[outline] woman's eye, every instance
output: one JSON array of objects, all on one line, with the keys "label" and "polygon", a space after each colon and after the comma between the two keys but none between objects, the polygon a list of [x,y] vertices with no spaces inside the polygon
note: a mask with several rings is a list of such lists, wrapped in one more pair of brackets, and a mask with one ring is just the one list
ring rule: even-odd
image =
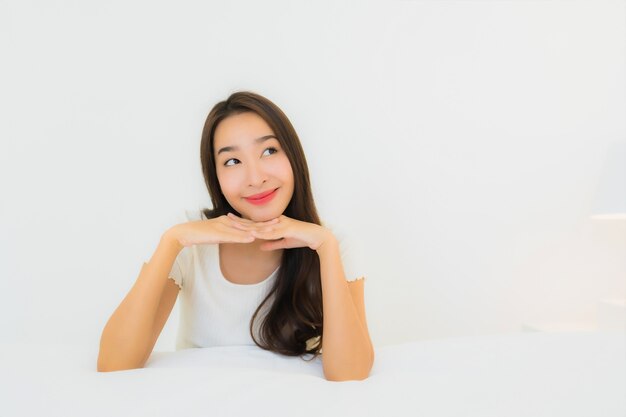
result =
[{"label": "woman's eye", "polygon": [[[230,161],[235,161],[239,162],[237,159],[233,158],[229,159],[224,163],[224,166],[232,166],[235,164],[229,164]],[[278,152],[278,150],[277,149],[273,147],[265,148],[264,155],[266,151],[273,151],[271,154]]]}]

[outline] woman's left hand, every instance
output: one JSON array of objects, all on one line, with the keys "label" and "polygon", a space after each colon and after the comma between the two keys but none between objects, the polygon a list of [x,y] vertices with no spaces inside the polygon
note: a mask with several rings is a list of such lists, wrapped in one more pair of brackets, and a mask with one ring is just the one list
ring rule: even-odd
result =
[{"label": "woman's left hand", "polygon": [[239,217],[229,212],[228,217],[232,219],[237,223],[237,227],[251,232],[255,238],[271,241],[261,244],[260,249],[265,251],[287,248],[308,247],[313,250],[317,251],[324,242],[333,237],[330,230],[322,226],[312,223],[296,220],[283,215],[279,216],[277,222],[269,226],[265,225],[261,226],[256,222]]}]

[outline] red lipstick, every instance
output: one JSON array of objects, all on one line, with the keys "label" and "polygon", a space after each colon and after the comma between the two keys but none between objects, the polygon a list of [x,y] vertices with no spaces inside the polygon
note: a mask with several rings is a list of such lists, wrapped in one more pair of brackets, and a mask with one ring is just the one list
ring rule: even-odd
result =
[{"label": "red lipstick", "polygon": [[245,197],[246,201],[250,202],[252,204],[257,205],[261,205],[266,203],[273,199],[273,198],[276,194],[276,191],[279,189],[275,189],[266,192],[247,197]]}]

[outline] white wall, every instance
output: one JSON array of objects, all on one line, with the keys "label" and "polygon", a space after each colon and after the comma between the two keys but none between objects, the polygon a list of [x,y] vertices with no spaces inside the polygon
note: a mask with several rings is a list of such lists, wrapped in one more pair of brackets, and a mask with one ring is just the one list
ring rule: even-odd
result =
[{"label": "white wall", "polygon": [[[236,90],[249,89],[269,97],[287,113],[301,137],[309,163],[316,200],[323,220],[344,225],[353,240],[355,257],[366,278],[367,318],[373,342],[378,346],[411,340],[519,331],[523,321],[593,320],[598,299],[626,295],[626,224],[591,221],[589,215],[608,143],[626,140],[626,36],[625,1],[308,2],[93,2],[0,1],[0,114],[0,340],[97,344],[104,324],[133,284],[143,261],[149,259],[161,234],[183,210],[211,204],[200,172],[199,147],[201,128],[210,107]],[[176,306],[156,349],[173,349],[178,316]]]}]

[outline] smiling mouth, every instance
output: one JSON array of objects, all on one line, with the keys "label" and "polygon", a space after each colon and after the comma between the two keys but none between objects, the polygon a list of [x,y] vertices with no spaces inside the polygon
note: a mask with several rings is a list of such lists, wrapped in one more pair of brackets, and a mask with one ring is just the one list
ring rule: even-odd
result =
[{"label": "smiling mouth", "polygon": [[[245,200],[249,203],[253,205],[258,206],[264,205],[268,203],[272,200],[273,200],[277,193],[278,189],[278,188],[271,191],[259,194],[255,196],[250,197],[246,197]],[[253,197],[257,197],[258,196],[262,196],[259,198],[251,198]]]},{"label": "smiling mouth", "polygon": [[247,197],[243,197],[249,200],[259,200],[271,194],[277,190],[278,189],[275,189],[262,193]]}]

